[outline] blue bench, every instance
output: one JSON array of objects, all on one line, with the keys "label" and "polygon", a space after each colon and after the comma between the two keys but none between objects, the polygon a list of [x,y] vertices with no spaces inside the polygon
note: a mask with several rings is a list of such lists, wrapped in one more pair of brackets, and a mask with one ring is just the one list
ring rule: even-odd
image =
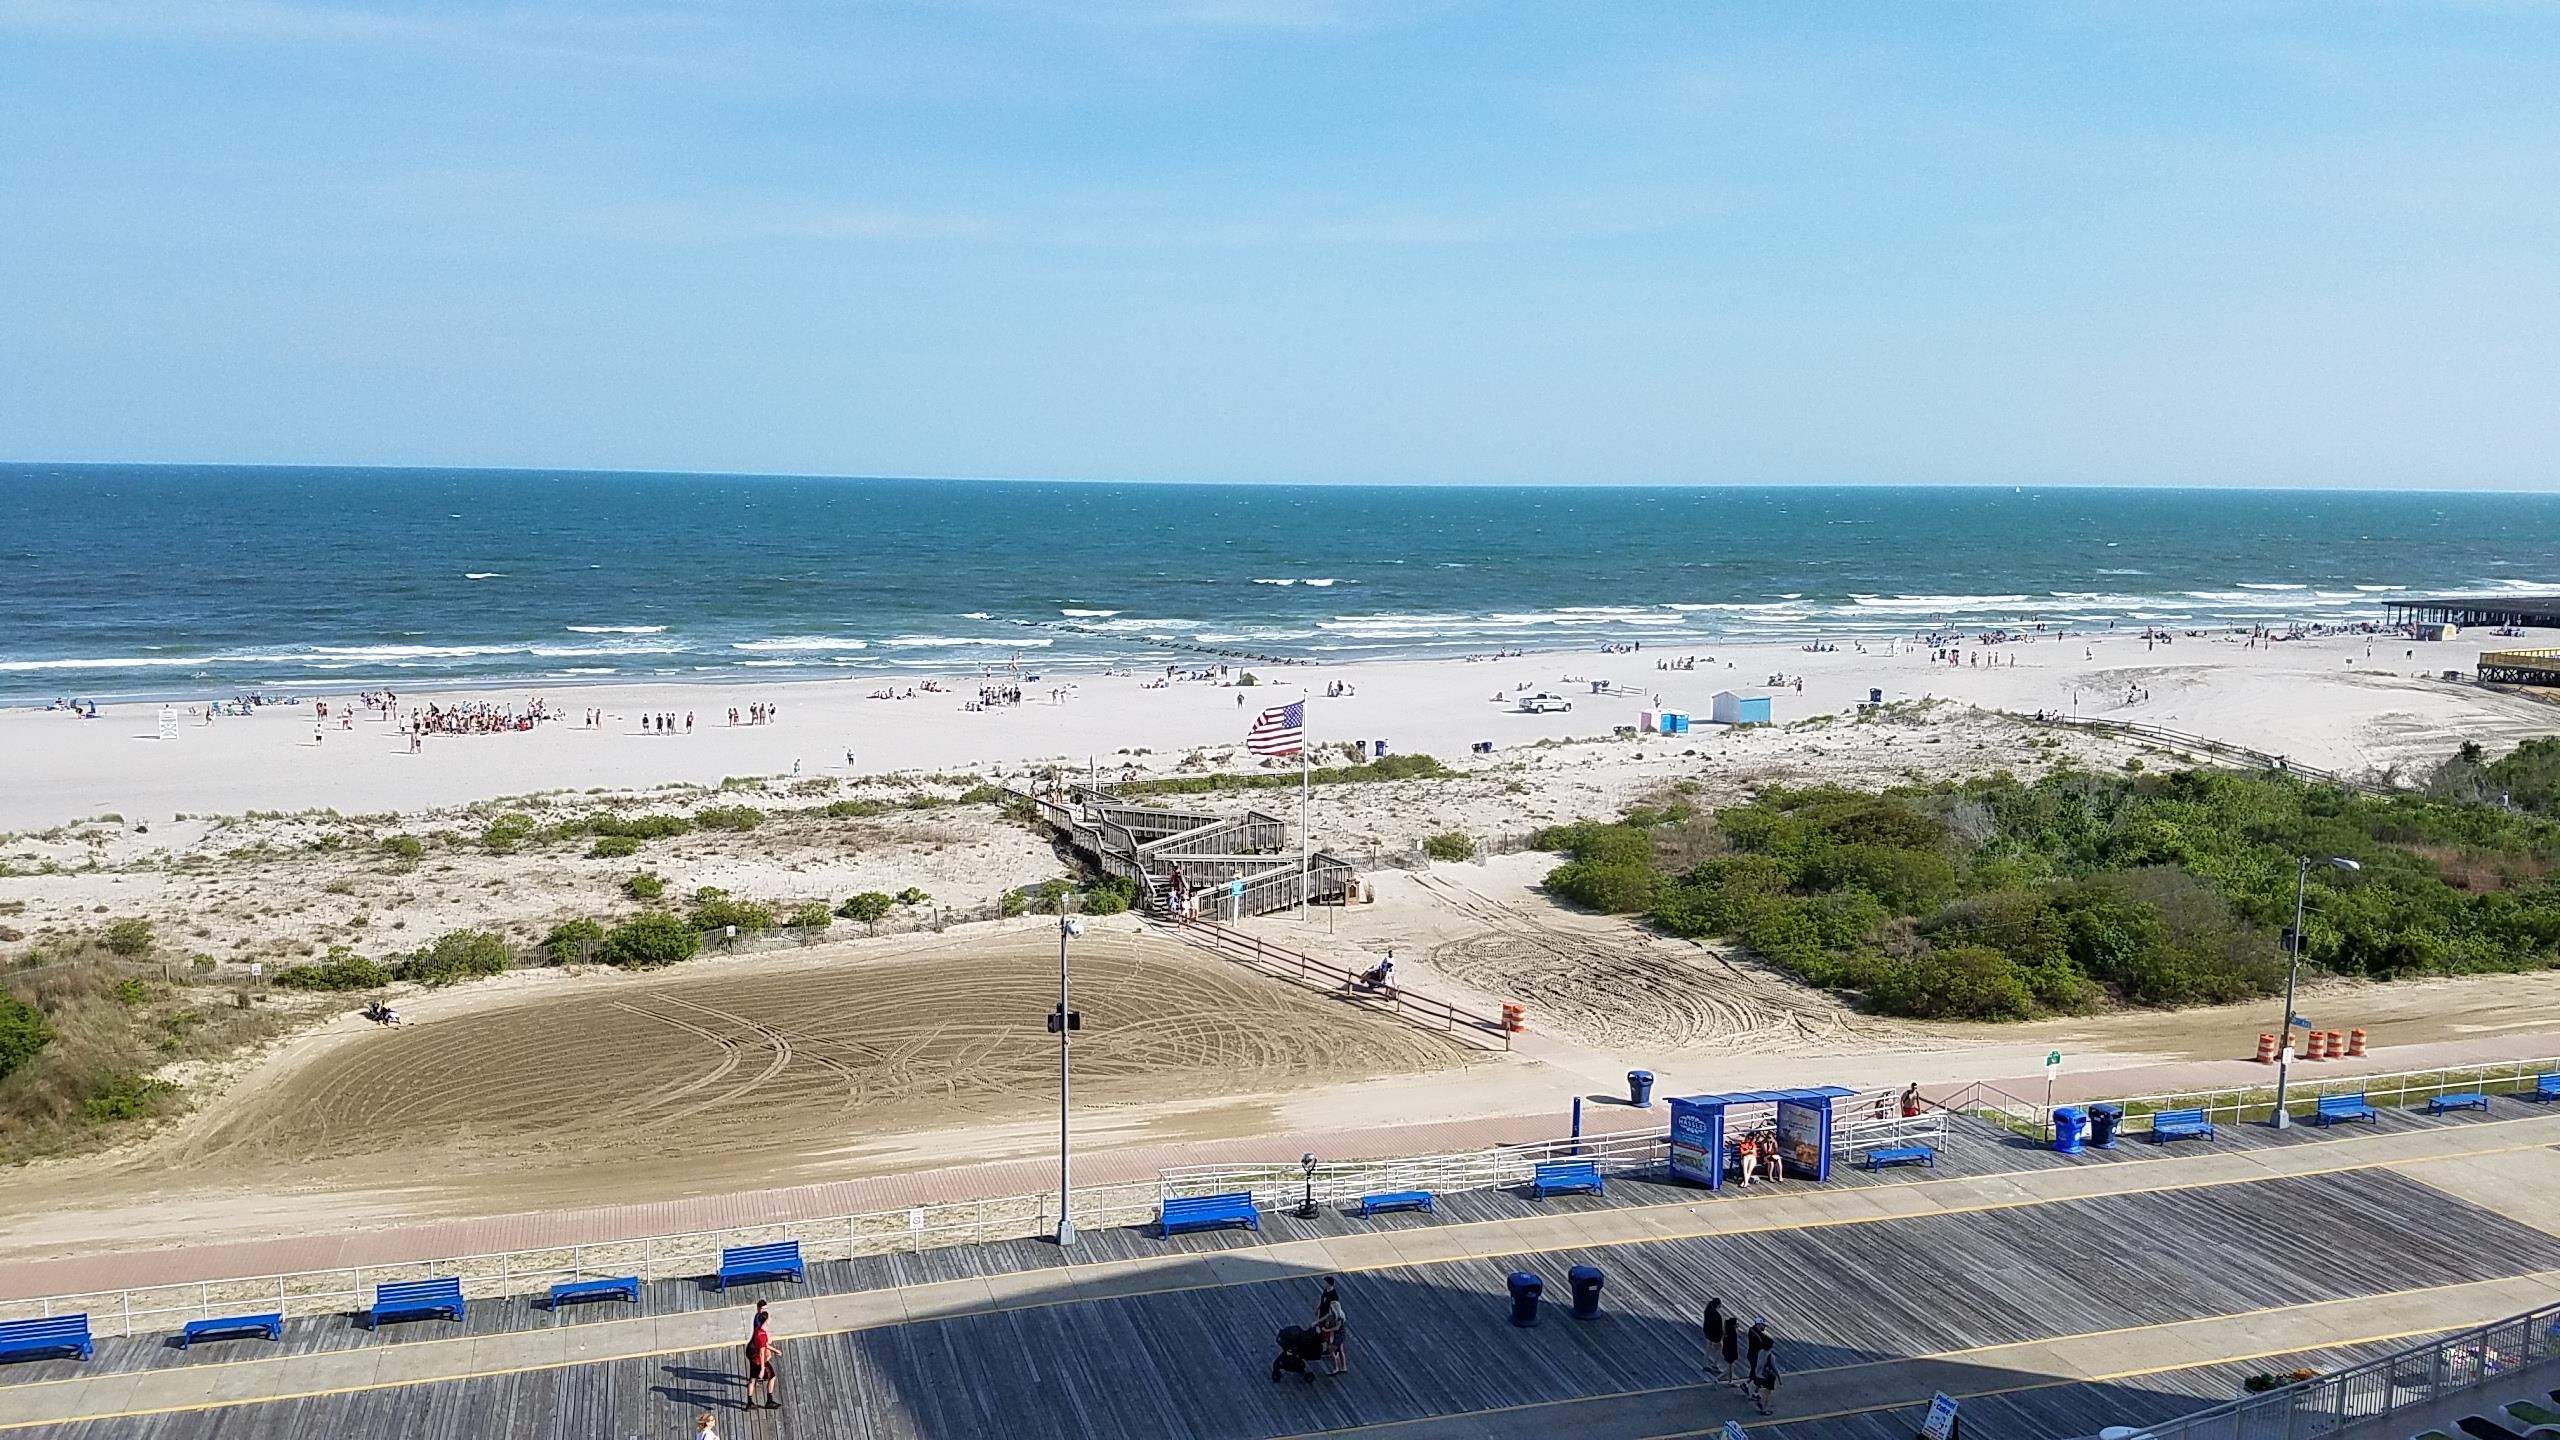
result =
[{"label": "blue bench", "polygon": [[1926,1145],[1881,1147],[1867,1151],[1866,1166],[1872,1174],[1887,1165],[1919,1163],[1934,1169],[1935,1158],[1933,1147]]},{"label": "blue bench", "polygon": [[2157,1144],[2184,1138],[2203,1138],[2211,1142],[2219,1137],[2216,1127],[2206,1119],[2204,1110],[2199,1108],[2153,1112],[2150,1137]]},{"label": "blue bench", "polygon": [[93,1345],[86,1312],[40,1319],[0,1323],[0,1357],[23,1356],[72,1351],[84,1362],[92,1357]]},{"label": "blue bench", "polygon": [[1536,1165],[1531,1182],[1534,1197],[1541,1199],[1560,1193],[1605,1193],[1605,1183],[1593,1161],[1551,1161]]},{"label": "blue bench", "polygon": [[386,1320],[445,1315],[458,1322],[465,1318],[465,1303],[457,1276],[418,1281],[386,1283],[377,1286],[376,1299],[369,1313],[367,1329],[376,1328]]},{"label": "blue bench", "polygon": [[1166,1198],[1162,1203],[1159,1220],[1160,1238],[1166,1238],[1183,1231],[1239,1226],[1259,1231],[1259,1210],[1250,1192],[1233,1192],[1207,1196]]},{"label": "blue bench", "polygon": [[715,1289],[722,1292],[733,1282],[787,1278],[795,1282],[805,1282],[805,1267],[798,1241],[785,1241],[768,1244],[724,1249],[715,1277]]},{"label": "blue bench", "polygon": [[184,1322],[180,1337],[180,1349],[189,1349],[196,1339],[227,1335],[263,1334],[269,1341],[280,1342],[282,1337],[283,1316],[281,1312],[207,1318]]},{"label": "blue bench", "polygon": [[553,1284],[549,1291],[549,1308],[555,1312],[566,1302],[579,1300],[617,1298],[637,1303],[639,1296],[639,1282],[636,1276],[624,1276]]},{"label": "blue bench", "polygon": [[2379,1112],[2368,1103],[2364,1093],[2350,1095],[2324,1095],[2316,1098],[2313,1122],[2324,1127],[2346,1120],[2362,1120],[2378,1123]]},{"label": "blue bench", "polygon": [[2432,1097],[2427,1102],[2427,1114],[2440,1115],[2455,1109],[2476,1109],[2485,1113],[2490,1110],[2489,1098],[2484,1092],[2445,1094]]},{"label": "blue bench", "polygon": [[1433,1193],[1426,1189],[1367,1194],[1361,1198],[1359,1214],[1364,1218],[1388,1211],[1415,1210],[1437,1214]]},{"label": "blue bench", "polygon": [[2560,1100],[2560,1072],[2540,1074],[2536,1079],[2535,1085],[2530,1098],[2538,1102]]}]

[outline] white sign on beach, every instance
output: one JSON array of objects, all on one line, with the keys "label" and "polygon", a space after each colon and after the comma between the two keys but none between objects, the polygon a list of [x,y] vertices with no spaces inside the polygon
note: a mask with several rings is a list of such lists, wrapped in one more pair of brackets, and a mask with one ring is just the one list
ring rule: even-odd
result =
[{"label": "white sign on beach", "polygon": [[158,738],[165,741],[172,741],[179,738],[180,732],[177,711],[173,705],[164,704],[159,708],[158,719]]}]

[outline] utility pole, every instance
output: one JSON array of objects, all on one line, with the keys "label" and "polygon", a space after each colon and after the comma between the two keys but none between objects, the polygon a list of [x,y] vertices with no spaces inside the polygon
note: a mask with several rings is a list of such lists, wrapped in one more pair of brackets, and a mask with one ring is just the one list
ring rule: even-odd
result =
[{"label": "utility pole", "polygon": [[1060,942],[1059,1003],[1049,1022],[1050,1028],[1058,1035],[1060,1050],[1059,1175],[1060,1211],[1055,1240],[1062,1248],[1076,1243],[1076,1233],[1071,1217],[1071,1158],[1069,1122],[1071,1085],[1070,1034],[1080,1027],[1080,1016],[1070,1008],[1069,942],[1082,934],[1082,923],[1067,914],[1068,896],[1061,893],[1058,902],[1058,925]]},{"label": "utility pole", "polygon": [[2297,1022],[2296,999],[2299,965],[2303,949],[2308,872],[2317,863],[2348,871],[2360,870],[2360,863],[2336,856],[2318,862],[2309,857],[2298,857],[2297,901],[2293,927],[2286,937],[2289,957],[2284,1019],[2278,1054],[2278,1082],[2271,1126],[2280,1131],[2292,1128],[2287,1107],[2290,1065],[2294,1052],[2294,1032]]}]

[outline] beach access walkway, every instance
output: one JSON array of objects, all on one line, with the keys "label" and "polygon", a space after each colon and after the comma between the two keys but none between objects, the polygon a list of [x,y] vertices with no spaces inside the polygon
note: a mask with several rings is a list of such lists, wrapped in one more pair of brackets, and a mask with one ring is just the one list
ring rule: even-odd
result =
[{"label": "beach access walkway", "polygon": [[[1264,1231],[1094,1240],[1072,1252],[1030,1240],[891,1256],[861,1288],[770,1286],[678,1297],[674,1281],[647,1285],[641,1306],[595,1305],[549,1317],[518,1299],[475,1301],[470,1327],[426,1320],[368,1334],[335,1317],[291,1322],[285,1341],[100,1346],[99,1363],[11,1366],[0,1387],[0,1427],[84,1440],[206,1440],[220,1436],[681,1436],[704,1409],[732,1436],[1166,1435],[1218,1440],[1325,1433],[1406,1436],[1711,1436],[1729,1418],[1795,1440],[1899,1440],[1939,1390],[1962,1401],[1968,1437],[2067,1436],[2156,1422],[2233,1396],[2244,1373],[2335,1365],[2550,1302],[2560,1283],[2560,1116],[2511,1109],[2487,1116],[2393,1116],[2371,1130],[2232,1133],[2233,1144],[2125,1147],[1990,1173],[1891,1171],[1873,1183],[1555,1199],[1517,1218],[1266,1216]],[[1771,1323],[1787,1373],[1774,1420],[1703,1376],[1696,1315],[1708,1295]],[[1312,1314],[1315,1278],[1338,1276],[1352,1326],[1350,1374],[1270,1381],[1273,1331]],[[739,1364],[748,1303],[772,1296],[786,1409],[744,1412]],[[1536,1328],[1509,1325],[1503,1278],[1523,1269],[1545,1277],[1550,1303]],[[1606,1272],[1600,1317],[1577,1322],[1559,1302],[1572,1265]]]}]

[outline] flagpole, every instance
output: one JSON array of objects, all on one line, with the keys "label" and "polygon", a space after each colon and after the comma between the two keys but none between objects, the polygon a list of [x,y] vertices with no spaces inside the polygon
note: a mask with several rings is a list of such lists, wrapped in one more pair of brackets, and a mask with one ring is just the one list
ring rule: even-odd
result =
[{"label": "flagpole", "polygon": [[[1301,831],[1301,863],[1300,890],[1302,921],[1313,899],[1308,890],[1311,846],[1310,819],[1311,774],[1310,755],[1312,742],[1311,725],[1302,729],[1300,748],[1302,776]],[[1310,697],[1302,690],[1302,708]]]}]

